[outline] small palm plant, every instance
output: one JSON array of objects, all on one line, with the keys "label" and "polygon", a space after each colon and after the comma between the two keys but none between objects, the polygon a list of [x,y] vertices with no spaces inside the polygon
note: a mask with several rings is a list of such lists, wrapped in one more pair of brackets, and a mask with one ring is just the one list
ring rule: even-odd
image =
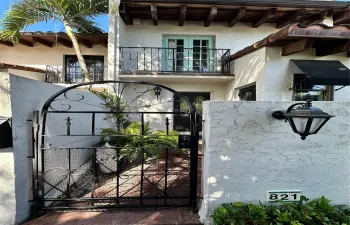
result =
[{"label": "small palm plant", "polygon": [[50,20],[58,21],[62,22],[68,35],[71,40],[86,82],[90,82],[90,75],[81,51],[76,34],[75,32],[88,33],[102,33],[103,31],[98,27],[94,20],[95,17],[108,13],[108,0],[17,0],[6,13],[4,17],[1,19],[0,23],[3,29],[0,33],[0,40],[10,41],[17,44],[20,40],[20,31],[29,26],[41,22],[47,22]]}]

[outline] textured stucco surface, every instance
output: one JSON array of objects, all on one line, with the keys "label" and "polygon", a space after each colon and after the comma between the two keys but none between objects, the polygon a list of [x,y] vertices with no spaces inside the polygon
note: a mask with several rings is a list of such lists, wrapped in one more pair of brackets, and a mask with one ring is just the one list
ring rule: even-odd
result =
[{"label": "textured stucco surface", "polygon": [[14,162],[13,148],[6,148],[4,149],[0,149],[0,225],[13,225],[15,222],[16,207],[15,192],[15,185]]},{"label": "textured stucco surface", "polygon": [[239,100],[239,89],[246,86],[250,84],[256,84],[256,89],[257,101],[264,101],[264,87],[265,89],[264,80],[265,69],[266,57],[266,49],[264,48],[247,55],[240,58],[231,63],[232,68],[233,68],[232,72],[235,76],[234,80],[229,82],[226,88],[226,93],[225,100]]},{"label": "textured stucco surface", "polygon": [[45,81],[46,77],[46,74],[44,73],[28,71],[12,69],[8,69],[9,73],[14,75],[27,78],[36,80]]},{"label": "textured stucco surface", "polygon": [[6,71],[8,70],[0,69],[0,116],[5,117],[11,117],[11,113],[10,94],[10,82],[9,73]]},{"label": "textured stucco surface", "polygon": [[314,102],[314,106],[335,116],[315,135],[310,136],[303,142],[298,135],[293,133],[289,124],[272,118],[271,113],[276,110],[284,110],[293,102],[245,102],[223,101],[204,102],[204,127],[203,136],[204,148],[203,187],[203,201],[200,212],[201,219],[208,218],[209,214],[219,203],[238,201],[249,202],[266,201],[265,196],[266,191],[273,190],[301,190],[302,194],[311,198],[325,196],[335,204],[350,204],[350,164],[349,160],[350,154],[350,102]]}]

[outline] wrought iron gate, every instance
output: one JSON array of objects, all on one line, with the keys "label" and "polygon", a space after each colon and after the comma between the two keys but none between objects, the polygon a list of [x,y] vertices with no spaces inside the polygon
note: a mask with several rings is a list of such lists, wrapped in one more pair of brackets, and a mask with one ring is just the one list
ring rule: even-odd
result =
[{"label": "wrought iron gate", "polygon": [[[196,125],[196,111],[189,101],[179,93],[167,87],[146,82],[112,81],[100,81],[75,85],[62,90],[50,97],[44,105],[39,118],[39,129],[36,133],[33,155],[34,206],[36,211],[49,210],[82,209],[127,208],[136,207],[192,207],[195,211],[197,206],[198,132]],[[190,130],[182,133],[172,129],[173,115],[181,115],[188,118]],[[179,110],[173,111],[174,101],[180,101],[181,106]]]}]

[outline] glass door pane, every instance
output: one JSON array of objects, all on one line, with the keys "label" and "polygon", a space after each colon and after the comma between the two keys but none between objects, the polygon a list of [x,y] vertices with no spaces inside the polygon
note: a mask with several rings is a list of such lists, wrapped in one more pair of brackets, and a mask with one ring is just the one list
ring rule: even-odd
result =
[{"label": "glass door pane", "polygon": [[[199,118],[198,128],[201,133],[202,127],[202,105],[203,101],[210,100],[210,93],[208,92],[204,93],[198,92],[181,92],[185,97],[188,100],[192,103],[195,108]],[[190,125],[190,116],[187,114],[175,114],[173,120],[174,118],[174,130],[185,132],[190,130],[189,123]],[[174,112],[187,112],[188,108],[185,102],[177,96],[175,94],[174,99]]]},{"label": "glass door pane", "polygon": [[162,67],[164,72],[179,72],[186,71],[186,67],[185,63],[186,57],[185,49],[188,44],[188,38],[182,37],[168,37],[164,38],[163,43],[164,50],[162,63],[163,65]]},{"label": "glass door pane", "polygon": [[213,45],[212,38],[190,38],[189,41],[190,46],[188,46],[192,49],[192,53],[190,56],[190,70],[194,72],[212,72],[213,70],[213,66],[215,66],[211,64],[211,60],[213,53],[212,47]]}]

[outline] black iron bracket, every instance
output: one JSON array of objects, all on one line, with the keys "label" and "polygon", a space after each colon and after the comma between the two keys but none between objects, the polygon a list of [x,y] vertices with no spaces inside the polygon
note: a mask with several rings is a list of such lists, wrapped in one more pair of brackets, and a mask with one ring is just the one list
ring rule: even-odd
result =
[{"label": "black iron bracket", "polygon": [[272,117],[279,120],[284,120],[287,118],[285,117],[286,111],[275,111],[272,113]]},{"label": "black iron bracket", "polygon": [[312,101],[309,99],[305,101],[307,102],[305,103],[306,102],[302,103],[298,103],[292,104],[292,105],[288,107],[287,111],[283,111],[279,110],[280,111],[275,111],[272,113],[272,117],[279,120],[286,120],[286,118],[285,114],[290,112],[293,111],[294,107],[299,105],[304,106],[310,106],[308,107],[312,106]]}]

